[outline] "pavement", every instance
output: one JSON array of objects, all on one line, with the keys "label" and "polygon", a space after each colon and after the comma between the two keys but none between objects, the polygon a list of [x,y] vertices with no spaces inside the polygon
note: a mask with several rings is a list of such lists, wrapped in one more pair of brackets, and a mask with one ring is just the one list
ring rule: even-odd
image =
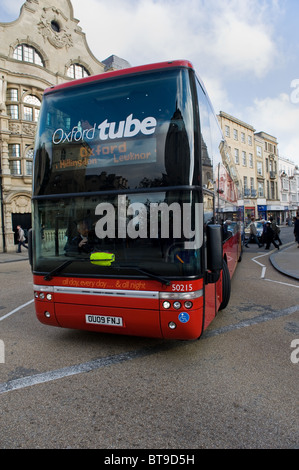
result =
[{"label": "pavement", "polygon": [[28,252],[26,249],[23,249],[21,253],[13,252],[15,253],[6,253],[0,252],[0,264],[2,263],[6,263],[22,261],[27,260],[28,264],[29,263]]},{"label": "pavement", "polygon": [[276,250],[270,254],[270,260],[274,268],[283,274],[299,281],[299,251],[298,244],[294,242],[291,242],[284,247],[283,244],[280,248],[280,250]]},{"label": "pavement", "polygon": [[[274,268],[283,274],[299,281],[299,248],[297,248],[297,243],[291,242],[281,246],[279,251],[275,249],[269,252],[271,264],[272,264]],[[0,253],[0,264],[5,263],[23,261],[27,260],[29,263],[28,253],[26,249],[23,249],[21,253]],[[259,252],[265,251],[261,249]]]}]

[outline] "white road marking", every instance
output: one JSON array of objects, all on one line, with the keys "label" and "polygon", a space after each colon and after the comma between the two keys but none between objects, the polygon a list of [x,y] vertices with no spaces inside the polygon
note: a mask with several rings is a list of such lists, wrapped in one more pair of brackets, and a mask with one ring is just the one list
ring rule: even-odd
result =
[{"label": "white road marking", "polygon": [[[298,288],[299,286],[293,284],[287,283],[282,282],[269,279],[265,279],[265,278],[267,267],[263,264],[258,261],[257,260],[263,257],[268,256],[275,252],[276,250],[277,249],[273,249],[273,250],[261,255],[255,257],[251,259],[251,260],[257,264],[262,268],[261,275],[261,279],[265,280],[266,281],[280,284],[292,287]],[[286,247],[294,242],[290,242],[283,247]]]},{"label": "white road marking", "polygon": [[299,288],[299,285],[297,285],[286,283],[279,281],[277,281],[269,279],[263,279],[266,281],[280,284],[285,285],[291,287]]},{"label": "white road marking", "polygon": [[[0,384],[0,395],[9,392],[22,389],[36,385],[51,382],[55,380],[97,370],[109,366],[159,353],[180,347],[185,347],[189,342],[176,341],[159,344],[153,347],[143,348],[139,350],[131,351],[111,356],[96,359],[88,362],[75,365],[30,376],[14,379],[4,383]],[[201,341],[212,337],[254,325],[262,323],[285,316],[291,315],[299,310],[299,304],[285,309],[269,313],[263,314],[253,318],[245,319],[236,324],[230,325],[214,330],[204,332]]]},{"label": "white road marking", "polygon": [[32,300],[18,307],[5,315],[1,317],[0,316],[0,321],[2,321],[9,317],[18,311],[31,304],[35,301],[34,300],[33,298]]}]

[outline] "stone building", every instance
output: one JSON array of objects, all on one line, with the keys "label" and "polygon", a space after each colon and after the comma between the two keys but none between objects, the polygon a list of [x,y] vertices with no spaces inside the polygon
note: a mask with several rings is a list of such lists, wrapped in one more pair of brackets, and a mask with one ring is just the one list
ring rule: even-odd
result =
[{"label": "stone building", "polygon": [[28,230],[31,226],[31,192],[34,139],[43,91],[47,87],[71,80],[130,66],[126,61],[113,55],[101,62],[93,55],[87,43],[85,34],[74,17],[73,8],[70,0],[26,0],[21,9],[19,18],[9,23],[0,23],[0,197],[0,251],[14,252],[16,239],[15,231],[18,224]]},{"label": "stone building", "polygon": [[276,137],[273,136],[265,132],[259,132],[255,134],[256,138],[260,138],[264,145],[263,152],[263,158],[265,182],[265,191],[266,203],[267,217],[273,216],[276,221],[280,214],[283,209],[281,205],[278,185],[279,181],[278,160],[278,143]]},{"label": "stone building", "polygon": [[255,158],[254,137],[255,129],[250,125],[226,113],[221,111],[218,117],[220,124],[222,130],[240,178],[242,205],[244,205],[244,213],[246,219],[252,215],[256,216],[257,204],[257,180]]},{"label": "stone building", "polygon": [[241,179],[242,193],[242,199],[239,204],[244,206],[244,219],[248,221],[252,215],[257,218],[265,218],[272,216],[277,219],[283,209],[280,200],[278,184],[279,180],[278,163],[278,143],[276,138],[265,132],[256,132],[252,125],[246,123],[224,112],[220,112],[218,118],[225,138],[230,149],[231,154]]},{"label": "stone building", "polygon": [[287,158],[280,156],[278,161],[279,169],[279,175],[280,179],[279,183],[279,190],[281,205],[281,211],[279,215],[279,219],[282,224],[286,223],[294,218],[299,209],[299,174],[298,167],[292,161]]}]

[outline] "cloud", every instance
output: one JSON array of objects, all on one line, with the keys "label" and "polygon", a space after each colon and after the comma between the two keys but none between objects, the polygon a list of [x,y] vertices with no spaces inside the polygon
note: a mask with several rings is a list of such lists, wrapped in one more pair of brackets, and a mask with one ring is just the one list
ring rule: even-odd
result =
[{"label": "cloud", "polygon": [[272,35],[271,21],[274,9],[272,0],[241,0],[160,0],[111,0],[107,3],[100,0],[72,0],[75,16],[80,19],[80,25],[87,34],[88,44],[97,58],[103,60],[113,53],[129,61],[132,65],[136,65],[173,59],[187,59],[191,61],[204,82],[216,110],[222,109],[233,113],[233,107],[228,94],[228,84],[232,81],[255,77],[260,79],[269,72],[275,63],[276,50]]},{"label": "cloud", "polygon": [[254,123],[254,127],[259,131],[264,131],[276,137],[279,143],[279,154],[292,160],[299,166],[299,136],[298,132],[299,114],[299,104],[293,103],[292,102],[289,94],[282,93],[274,98],[269,97],[262,99],[255,99],[253,105],[245,110],[245,115],[249,118],[249,122]]},{"label": "cloud", "polygon": [[267,25],[269,9],[261,6],[265,3],[258,0],[225,0],[183,0],[132,0],[128,2],[121,0],[111,0],[107,2],[96,0],[73,0],[75,16],[80,17],[80,25],[89,32],[87,39],[95,55],[103,59],[113,53],[126,59],[133,65],[177,58],[186,58],[192,61],[200,70],[208,66],[215,72],[221,72],[226,75],[251,73],[258,77],[263,76],[270,68],[276,53],[274,43],[271,37],[271,27]]},{"label": "cloud", "polygon": [[271,37],[263,25],[256,24],[256,22],[252,23],[247,20],[240,18],[236,12],[227,11],[219,18],[215,19],[213,30],[215,34],[215,41],[209,49],[211,54],[220,66],[225,67],[225,73],[236,73],[244,75],[250,73],[259,78],[263,77],[269,72],[277,54]]}]

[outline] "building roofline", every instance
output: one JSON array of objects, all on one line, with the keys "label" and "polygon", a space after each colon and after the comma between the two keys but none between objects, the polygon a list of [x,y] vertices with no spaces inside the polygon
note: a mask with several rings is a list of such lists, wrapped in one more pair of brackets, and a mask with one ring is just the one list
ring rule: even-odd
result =
[{"label": "building roofline", "polygon": [[254,132],[256,131],[252,125],[248,124],[233,116],[225,112],[221,111],[220,110],[219,116],[228,119],[240,125],[249,129]]}]

